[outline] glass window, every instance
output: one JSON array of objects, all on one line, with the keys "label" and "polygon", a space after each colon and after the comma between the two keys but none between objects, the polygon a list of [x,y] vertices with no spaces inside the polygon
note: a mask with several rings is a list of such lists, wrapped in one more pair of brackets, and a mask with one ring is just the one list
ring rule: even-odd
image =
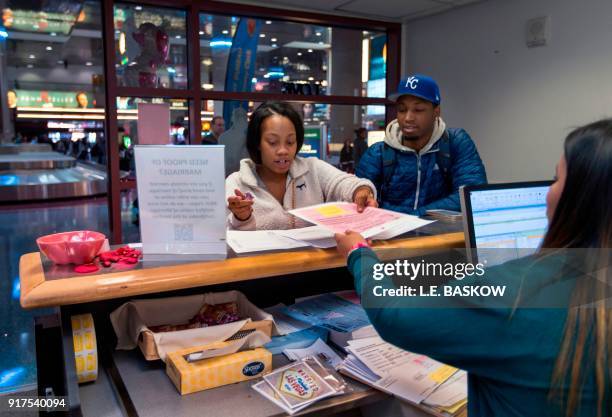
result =
[{"label": "glass window", "polygon": [[200,27],[201,81],[203,90],[234,92],[264,92],[309,95],[339,95],[371,97],[385,97],[386,59],[386,33],[331,27],[326,27],[283,21],[219,15],[200,14]]},{"label": "glass window", "polygon": [[121,4],[114,7],[114,15],[116,63],[117,82],[119,86],[140,87],[152,87],[182,89],[188,88],[187,50],[186,37],[186,12],[181,10],[135,5]]},{"label": "glass window", "polygon": [[162,103],[169,104],[170,116],[168,122],[168,144],[184,145],[189,143],[189,109],[187,100],[156,98],[147,98],[117,97],[118,129],[118,135],[116,139],[119,147],[120,170],[126,172],[130,172],[134,170],[133,146],[139,144],[146,142],[139,138],[138,129],[138,103]]}]

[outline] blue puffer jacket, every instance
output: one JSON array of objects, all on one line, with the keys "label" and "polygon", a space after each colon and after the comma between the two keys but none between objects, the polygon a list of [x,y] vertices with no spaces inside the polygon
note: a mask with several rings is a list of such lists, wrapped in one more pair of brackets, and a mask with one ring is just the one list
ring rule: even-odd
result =
[{"label": "blue puffer jacket", "polygon": [[[465,130],[451,128],[447,129],[443,121],[440,119],[431,140],[418,154],[413,150],[401,145],[401,132],[396,120],[390,123],[386,130],[385,141],[372,145],[363,156],[355,171],[357,176],[371,180],[375,185],[380,196],[384,180],[383,165],[385,143],[396,152],[395,167],[385,167],[393,173],[382,194],[382,199],[379,203],[381,208],[422,216],[427,210],[442,209],[460,211],[460,202],[458,192],[459,186],[486,183],[485,169],[473,141]],[[446,129],[449,136],[450,156],[449,176],[452,180],[452,184],[446,184],[441,170],[437,163],[440,139]]]}]

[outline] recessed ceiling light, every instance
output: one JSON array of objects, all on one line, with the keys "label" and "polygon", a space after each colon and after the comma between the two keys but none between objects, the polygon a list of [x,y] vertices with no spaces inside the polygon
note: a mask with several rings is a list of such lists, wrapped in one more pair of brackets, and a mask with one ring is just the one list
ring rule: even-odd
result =
[{"label": "recessed ceiling light", "polygon": [[52,46],[46,46],[46,48],[44,48],[48,51],[52,51],[53,50]]},{"label": "recessed ceiling light", "polygon": [[298,52],[297,55],[298,56],[302,56],[302,52]]},{"label": "recessed ceiling light", "polygon": [[91,66],[94,64],[92,62],[88,61],[84,64],[87,66]]},{"label": "recessed ceiling light", "polygon": [[35,55],[31,54],[27,57],[30,59],[35,59],[36,58]]},{"label": "recessed ceiling light", "polygon": [[135,10],[140,11],[142,10],[142,6],[135,6]]},{"label": "recessed ceiling light", "polygon": [[265,22],[265,23],[269,25],[270,24],[272,24],[272,21],[268,20]]},{"label": "recessed ceiling light", "polygon": [[322,36],[322,33],[320,32],[316,32],[316,36]]},{"label": "recessed ceiling light", "polygon": [[271,42],[276,42],[277,40],[277,38],[271,38]]},{"label": "recessed ceiling light", "polygon": [[308,49],[308,52],[311,53],[314,51],[312,49]]},{"label": "recessed ceiling light", "polygon": [[230,32],[228,30],[224,30],[223,29],[222,34],[227,34]]},{"label": "recessed ceiling light", "polygon": [[177,39],[181,39],[181,35],[176,35],[175,38]]},{"label": "recessed ceiling light", "polygon": [[264,33],[262,33],[258,36],[261,38],[265,38],[266,36],[266,34]]},{"label": "recessed ceiling light", "polygon": [[310,81],[313,81],[314,79],[314,77],[308,77],[309,82]]},{"label": "recessed ceiling light", "polygon": [[204,31],[199,31],[199,35],[204,35]]}]

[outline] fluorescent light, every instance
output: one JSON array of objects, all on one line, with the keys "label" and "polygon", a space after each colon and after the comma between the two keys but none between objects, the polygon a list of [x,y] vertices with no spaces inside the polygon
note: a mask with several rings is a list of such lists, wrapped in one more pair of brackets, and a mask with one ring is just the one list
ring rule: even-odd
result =
[{"label": "fluorescent light", "polygon": [[261,38],[265,38],[266,36],[266,34],[264,33],[262,33],[258,36]]},{"label": "fluorescent light", "polygon": [[199,31],[199,35],[202,35],[200,36],[204,35],[204,31]]},{"label": "fluorescent light", "polygon": [[370,45],[369,43],[369,39],[362,39],[362,62],[361,79],[363,83],[367,82],[369,79],[369,49]]},{"label": "fluorescent light", "polygon": [[268,20],[265,22],[265,23],[269,25],[270,24],[272,24],[272,21]]},{"label": "fluorescent light", "polygon": [[277,42],[277,38],[271,38],[271,42]]},{"label": "fluorescent light", "polygon": [[84,64],[87,66],[91,66],[94,64],[92,62],[88,61]]},{"label": "fluorescent light", "polygon": [[45,49],[48,51],[52,51],[53,50],[52,46],[49,45],[48,47],[47,45]]},{"label": "fluorescent light", "polygon": [[181,39],[181,35],[176,35],[175,38],[177,39]]},{"label": "fluorescent light", "polygon": [[35,59],[36,58],[35,55],[31,54],[27,57],[30,59]]},{"label": "fluorescent light", "polygon": [[222,34],[227,34],[230,32],[228,30],[224,30],[223,29]]},{"label": "fluorescent light", "polygon": [[311,53],[313,52],[313,49],[308,49],[308,52]]},{"label": "fluorescent light", "polygon": [[298,52],[297,55],[298,56],[302,56],[302,52]]},{"label": "fluorescent light", "polygon": [[322,36],[321,32],[316,32],[316,36]]},{"label": "fluorescent light", "polygon": [[142,10],[142,6],[137,5],[136,7],[135,5],[135,10],[140,11]]},{"label": "fluorescent light", "polygon": [[232,41],[230,40],[215,40],[210,42],[210,46],[213,47],[231,47],[232,45]]},{"label": "fluorescent light", "polygon": [[314,79],[314,77],[310,76],[312,77],[308,77],[309,82],[310,81],[313,81]]}]

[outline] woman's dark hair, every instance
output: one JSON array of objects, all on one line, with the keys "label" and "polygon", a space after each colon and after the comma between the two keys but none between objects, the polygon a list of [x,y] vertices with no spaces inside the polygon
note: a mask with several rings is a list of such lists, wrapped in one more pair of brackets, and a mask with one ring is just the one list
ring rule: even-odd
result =
[{"label": "woman's dark hair", "polygon": [[567,136],[564,147],[567,175],[562,193],[542,245],[545,248],[609,248],[612,240],[612,119],[605,119],[576,129]]},{"label": "woman's dark hair", "polygon": [[[597,416],[602,417],[609,414],[609,388],[612,375],[612,311],[607,304],[612,296],[611,284],[610,251],[612,237],[612,119],[606,119],[579,128],[568,134],[564,146],[567,174],[564,186],[542,246],[551,249],[553,253],[560,248],[572,248],[564,252],[570,255],[572,269],[581,268],[583,272],[575,282],[569,302],[564,333],[552,376],[552,387],[549,397],[560,399],[565,409],[565,416],[573,416],[579,408],[588,370],[594,370],[597,393]],[[584,248],[588,249],[578,250],[573,248]]]},{"label": "woman's dark hair", "polygon": [[296,134],[297,148],[298,153],[304,143],[304,129],[302,120],[298,112],[289,104],[285,102],[271,101],[262,103],[252,114],[247,129],[247,149],[252,160],[257,164],[262,164],[260,147],[261,139],[261,127],[265,119],[273,115],[279,115],[288,118],[294,126]]}]

